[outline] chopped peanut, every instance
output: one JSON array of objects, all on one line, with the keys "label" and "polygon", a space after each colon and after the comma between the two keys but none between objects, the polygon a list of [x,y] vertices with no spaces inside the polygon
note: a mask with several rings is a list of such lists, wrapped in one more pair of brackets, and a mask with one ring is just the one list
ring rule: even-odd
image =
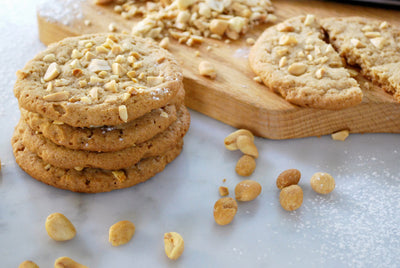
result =
[{"label": "chopped peanut", "polygon": [[216,70],[214,66],[214,65],[207,61],[201,61],[199,65],[199,71],[200,75],[206,76],[212,79],[215,79],[217,75]]},{"label": "chopped peanut", "polygon": [[54,213],[50,215],[49,215],[46,220],[45,227],[48,234],[51,238],[57,241],[65,241],[70,240],[75,237],[76,233],[75,227],[73,225],[69,220],[69,219],[62,214],[60,213]]},{"label": "chopped peanut", "polygon": [[184,250],[184,241],[182,237],[179,233],[174,232],[164,233],[164,246],[165,252],[168,258],[174,260],[178,259],[182,254]]},{"label": "chopped peanut", "polygon": [[109,230],[109,241],[112,245],[113,246],[119,246],[128,243],[132,238],[135,233],[135,226],[132,222],[125,220],[124,221],[120,221],[111,226]]}]

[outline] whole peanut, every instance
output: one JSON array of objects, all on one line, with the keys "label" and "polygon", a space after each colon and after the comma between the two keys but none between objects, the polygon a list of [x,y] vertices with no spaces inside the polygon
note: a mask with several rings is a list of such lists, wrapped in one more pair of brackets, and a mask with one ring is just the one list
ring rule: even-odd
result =
[{"label": "whole peanut", "polygon": [[236,141],[237,145],[237,146],[241,152],[247,155],[253,156],[254,158],[258,158],[259,154],[256,146],[255,145],[253,140],[249,137],[244,135],[239,135]]},{"label": "whole peanut", "polygon": [[241,176],[250,176],[254,171],[256,167],[256,163],[255,159],[251,156],[247,155],[243,155],[238,161],[235,168],[236,173]]},{"label": "whole peanut", "polygon": [[283,188],[294,184],[298,184],[299,180],[300,182],[301,175],[300,171],[296,169],[289,169],[284,171],[277,177],[276,184],[278,188],[282,190]]},{"label": "whole peanut", "polygon": [[232,151],[237,150],[239,149],[236,142],[237,138],[242,135],[245,136],[249,136],[252,141],[254,141],[254,135],[248,130],[244,129],[240,129],[228,135],[224,140],[224,144],[227,149]]},{"label": "whole peanut", "polygon": [[288,211],[292,211],[298,209],[301,205],[303,201],[303,192],[300,186],[296,185],[292,185],[282,189],[279,197],[281,206],[286,210]]},{"label": "whole peanut", "polygon": [[333,177],[329,174],[328,173],[318,172],[313,175],[310,182],[311,184],[312,189],[316,192],[322,194],[327,194],[333,191],[335,187],[335,181]]},{"label": "whole peanut", "polygon": [[236,202],[233,198],[227,197],[223,197],[216,201],[215,205],[214,206],[214,218],[217,224],[222,225],[226,225],[230,223],[231,223],[235,216],[238,208],[238,206]]},{"label": "whole peanut", "polygon": [[262,188],[260,184],[258,182],[251,180],[245,180],[238,183],[235,188],[235,196],[238,201],[249,201],[253,200],[258,197],[258,196],[261,192]]}]

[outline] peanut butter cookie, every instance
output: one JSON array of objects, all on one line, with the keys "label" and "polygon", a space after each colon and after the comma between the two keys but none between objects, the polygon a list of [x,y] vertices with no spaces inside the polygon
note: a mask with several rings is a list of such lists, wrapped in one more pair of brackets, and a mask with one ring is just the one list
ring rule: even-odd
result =
[{"label": "peanut butter cookie", "polygon": [[79,171],[72,169],[64,169],[52,166],[27,149],[22,142],[18,134],[13,136],[12,141],[13,151],[17,162],[20,167],[31,176],[37,180],[55,187],[76,192],[95,193],[111,191],[117,189],[126,188],[145,181],[162,171],[168,163],[172,162],[180,153],[182,149],[183,141],[179,141],[172,149],[161,155],[144,159],[129,168],[114,171],[92,168],[86,168]]},{"label": "peanut butter cookie", "polygon": [[37,113],[47,118],[65,123],[71,126],[76,127],[111,126],[129,122],[153,110],[167,105],[176,95],[183,86],[181,69],[174,56],[151,41],[137,37],[120,34],[94,34],[68,38],[49,46],[45,51],[41,52],[21,70],[16,73],[18,77],[14,89],[14,93],[18,100],[21,107],[29,111]]},{"label": "peanut butter cookie", "polygon": [[367,18],[357,17],[348,17],[346,18],[329,18],[321,20],[322,26],[329,36],[329,40],[332,44],[347,61],[350,65],[356,65],[360,67],[363,74],[379,85],[388,92],[394,94],[395,99],[400,103],[400,28],[394,26],[384,21],[375,20]]},{"label": "peanut butter cookie", "polygon": [[63,146],[59,146],[47,139],[42,135],[34,132],[21,120],[17,126],[15,132],[19,137],[25,146],[33,153],[40,157],[45,162],[54,166],[67,169],[75,169],[79,170],[86,167],[95,168],[99,168],[109,170],[116,170],[129,167],[140,161],[141,159],[160,155],[175,147],[178,142],[183,138],[189,127],[190,121],[190,117],[189,113],[185,107],[181,106],[178,112],[178,119],[165,130],[149,140],[133,146],[114,152],[93,152],[81,150],[72,150]]},{"label": "peanut butter cookie", "polygon": [[252,48],[249,55],[249,62],[252,69],[263,81],[266,86],[282,95],[287,101],[300,106],[336,110],[353,106],[361,102],[363,94],[356,80],[353,79],[345,68],[341,58],[331,45],[324,41],[324,34],[318,21],[312,14],[293,18],[266,29]]}]

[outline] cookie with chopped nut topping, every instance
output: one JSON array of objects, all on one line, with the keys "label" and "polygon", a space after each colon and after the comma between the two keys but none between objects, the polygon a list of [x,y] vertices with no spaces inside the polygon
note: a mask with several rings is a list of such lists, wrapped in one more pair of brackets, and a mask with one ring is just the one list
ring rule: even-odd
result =
[{"label": "cookie with chopped nut topping", "polygon": [[135,144],[130,147],[118,151],[110,152],[95,152],[80,150],[72,150],[65,147],[56,145],[39,133],[36,133],[32,130],[21,120],[15,129],[21,140],[28,149],[49,164],[62,168],[74,168],[79,169],[88,167],[93,168],[99,168],[109,170],[115,170],[129,167],[140,161],[141,159],[155,156],[163,154],[175,146],[181,140],[188,130],[190,122],[190,116],[188,111],[183,105],[179,107],[177,120],[173,123],[164,131],[150,139],[141,143]]},{"label": "cookie with chopped nut topping", "polygon": [[106,192],[118,189],[130,187],[136,184],[146,181],[164,169],[166,165],[174,160],[180,154],[183,144],[182,140],[178,142],[175,146],[165,153],[160,155],[144,159],[129,168],[114,171],[92,168],[86,168],[79,171],[75,169],[64,169],[52,166],[44,161],[35,154],[28,150],[21,140],[20,135],[14,134],[12,141],[13,151],[17,162],[20,167],[31,176],[37,180],[55,187],[72,191],[77,192],[93,193]]},{"label": "cookie with chopped nut topping", "polygon": [[33,131],[41,133],[46,138],[58,145],[64,146],[70,149],[74,149],[101,152],[108,152],[121,150],[143,142],[151,138],[165,130],[177,119],[177,110],[176,105],[183,105],[184,91],[182,88],[180,93],[178,93],[178,98],[173,99],[175,103],[161,108],[155,109],[139,118],[127,123],[115,126],[107,126],[91,128],[76,128],[61,122],[48,119],[37,113],[27,111],[21,107],[21,116]]},{"label": "cookie with chopped nut topping", "polygon": [[269,88],[279,93],[288,101],[299,106],[334,110],[346,108],[361,103],[363,94],[357,82],[353,79],[345,68],[341,58],[331,45],[324,41],[324,34],[318,21],[312,14],[293,18],[266,29],[250,50],[249,59],[250,66]]},{"label": "cookie with chopped nut topping", "polygon": [[359,17],[349,17],[345,18],[329,18],[321,20],[321,24],[329,36],[329,40],[342,56],[346,58],[347,62],[352,65],[356,65],[360,67],[362,73],[374,82],[378,84],[389,93],[393,93],[396,100],[400,103],[400,28],[394,26],[384,21],[370,19]]},{"label": "cookie with chopped nut topping", "polygon": [[74,127],[111,126],[129,122],[149,112],[154,109],[162,107],[169,103],[183,86],[181,69],[174,56],[151,41],[136,37],[119,34],[112,35],[104,34],[94,34],[68,38],[49,46],[46,50],[40,53],[21,70],[16,73],[18,77],[14,89],[14,93],[18,100],[21,107],[29,111],[37,113],[49,119],[63,122]]}]

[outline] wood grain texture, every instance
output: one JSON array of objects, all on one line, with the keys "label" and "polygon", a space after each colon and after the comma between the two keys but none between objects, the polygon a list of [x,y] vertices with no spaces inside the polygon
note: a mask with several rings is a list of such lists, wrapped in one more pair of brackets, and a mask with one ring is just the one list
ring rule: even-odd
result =
[{"label": "wood grain texture", "polygon": [[[186,95],[185,104],[190,108],[235,127],[249,129],[259,136],[274,139],[284,139],[323,135],[346,129],[353,133],[368,133],[377,132],[400,133],[400,104],[395,101],[392,96],[358,76],[364,95],[362,103],[353,107],[337,111],[303,108],[290,104],[278,95],[272,92],[265,86],[253,81],[254,74],[249,67],[247,58],[250,47],[245,42],[246,38],[251,37],[256,39],[264,29],[271,25],[263,25],[254,29],[240,40],[227,44],[222,41],[208,39],[200,46],[190,47],[179,44],[173,40],[169,50],[175,55],[183,66]],[[106,32],[110,23],[114,22],[118,27],[118,31],[125,31],[129,32],[135,21],[127,21],[112,11],[112,7],[102,6],[95,6],[88,1],[82,3],[84,18],[76,21],[67,26],[43,18],[38,15],[39,36],[41,41],[46,44],[61,40],[64,37],[97,32]],[[290,17],[312,13],[320,17],[337,16],[362,16],[384,20],[399,25],[400,11],[320,1],[282,1],[273,1],[277,15],[280,21]],[[198,65],[203,59],[215,64],[217,71],[217,77],[214,81],[198,75]],[[88,19],[92,22],[92,26],[85,26],[84,19]],[[200,51],[200,56],[195,56],[196,51]]]}]

